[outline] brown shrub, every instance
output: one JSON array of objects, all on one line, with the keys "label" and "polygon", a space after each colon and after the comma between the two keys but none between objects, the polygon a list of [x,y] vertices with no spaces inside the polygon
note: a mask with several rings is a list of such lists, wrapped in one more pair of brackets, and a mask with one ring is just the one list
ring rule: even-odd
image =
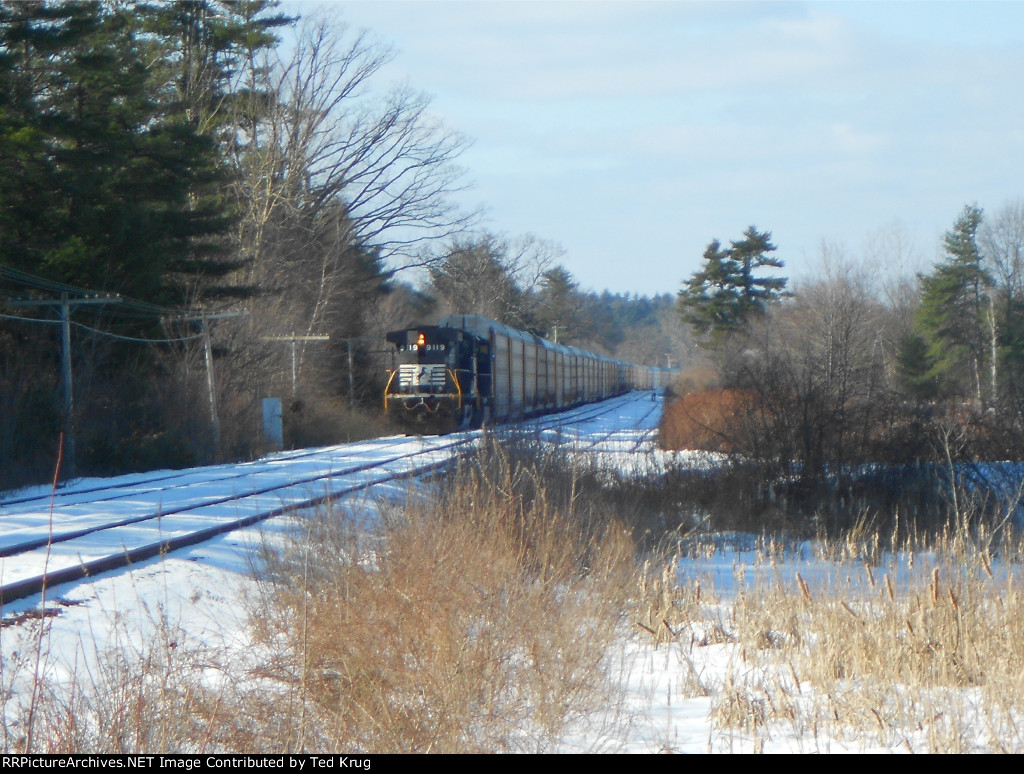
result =
[{"label": "brown shrub", "polygon": [[660,442],[663,448],[682,450],[698,450],[729,453],[737,450],[742,421],[756,401],[756,396],[752,391],[713,387],[692,391],[666,404],[660,428]]},{"label": "brown shrub", "polygon": [[684,395],[694,391],[708,389],[718,386],[721,378],[717,368],[707,362],[685,369],[671,387],[676,395]]}]

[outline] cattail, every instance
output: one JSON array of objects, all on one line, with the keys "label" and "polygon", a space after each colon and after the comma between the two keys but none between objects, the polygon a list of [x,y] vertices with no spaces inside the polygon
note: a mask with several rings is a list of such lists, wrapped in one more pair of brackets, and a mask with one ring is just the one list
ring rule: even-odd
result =
[{"label": "cattail", "polygon": [[981,559],[983,566],[983,568],[990,579],[994,578],[987,556],[983,552],[981,555]]},{"label": "cattail", "polygon": [[861,620],[854,611],[848,603],[844,600],[845,601],[841,601],[841,605],[852,618],[860,623]]},{"label": "cattail", "polygon": [[800,573],[796,572],[796,577],[802,593],[805,598],[808,602],[813,602],[808,588]]}]

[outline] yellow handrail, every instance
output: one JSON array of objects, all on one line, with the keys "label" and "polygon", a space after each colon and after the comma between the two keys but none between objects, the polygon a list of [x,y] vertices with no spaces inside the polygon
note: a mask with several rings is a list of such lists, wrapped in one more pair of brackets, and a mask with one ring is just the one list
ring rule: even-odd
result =
[{"label": "yellow handrail", "polygon": [[458,403],[457,410],[460,410],[462,405],[462,397],[461,388],[455,372],[449,369],[447,373],[451,376],[456,388],[458,396]]},{"label": "yellow handrail", "polygon": [[397,373],[397,370],[389,370],[390,376],[384,390],[384,406],[385,414],[387,411],[387,400],[388,390],[392,381]]}]

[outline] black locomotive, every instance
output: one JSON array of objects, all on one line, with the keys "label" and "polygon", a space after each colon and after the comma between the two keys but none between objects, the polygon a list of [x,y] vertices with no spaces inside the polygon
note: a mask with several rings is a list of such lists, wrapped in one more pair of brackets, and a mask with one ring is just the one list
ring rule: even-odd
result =
[{"label": "black locomotive", "polygon": [[437,326],[425,326],[388,333],[386,339],[396,347],[394,367],[390,369],[385,394],[385,411],[408,433],[426,434],[443,433],[478,427],[485,423],[504,423],[611,397],[635,389],[652,389],[663,385],[663,369],[638,366],[558,344],[477,315],[454,315],[443,318]]}]

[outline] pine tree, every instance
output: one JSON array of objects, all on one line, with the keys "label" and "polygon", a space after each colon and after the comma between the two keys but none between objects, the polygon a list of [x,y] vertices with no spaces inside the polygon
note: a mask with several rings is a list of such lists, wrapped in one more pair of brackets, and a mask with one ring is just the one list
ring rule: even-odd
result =
[{"label": "pine tree", "polygon": [[911,332],[900,343],[897,361],[897,374],[900,386],[904,392],[916,399],[925,401],[934,400],[939,394],[939,386],[935,371],[935,363],[930,353],[928,342],[921,336]]},{"label": "pine tree", "polygon": [[740,318],[753,313],[759,314],[764,312],[768,305],[782,298],[787,282],[787,278],[756,276],[754,272],[764,268],[784,268],[784,262],[767,254],[778,249],[771,242],[771,232],[758,232],[754,226],[750,226],[744,231],[743,239],[731,243],[730,258],[737,265],[739,277]]},{"label": "pine tree", "polygon": [[173,0],[165,2],[135,6],[139,27],[157,48],[153,73],[154,88],[161,96],[163,114],[171,124],[212,144],[204,167],[197,170],[188,192],[191,217],[197,224],[206,223],[206,235],[195,233],[188,250],[180,253],[168,267],[181,281],[195,284],[196,277],[202,280],[193,292],[201,296],[231,295],[251,296],[251,288],[225,284],[219,281],[243,265],[243,260],[224,247],[221,236],[234,219],[238,206],[227,191],[232,172],[228,157],[254,132],[253,125],[261,117],[251,114],[267,101],[253,81],[259,54],[277,44],[276,29],[294,20],[276,12],[277,0]]},{"label": "pine tree", "polygon": [[578,285],[574,280],[570,272],[562,266],[557,266],[542,274],[537,319],[540,334],[552,340],[564,343],[572,342],[576,336],[576,329],[582,306]]},{"label": "pine tree", "polygon": [[966,206],[944,239],[947,259],[936,265],[931,275],[921,275],[921,304],[915,317],[915,332],[928,344],[928,357],[933,365],[927,377],[935,380],[942,392],[976,399],[980,402],[983,398],[983,372],[987,364],[991,365],[986,344],[988,323],[985,316],[988,305],[987,291],[992,286],[992,279],[984,268],[976,235],[983,219],[983,211],[975,206]]},{"label": "pine tree", "polygon": [[783,268],[783,261],[767,255],[777,249],[771,242],[771,232],[759,232],[753,225],[746,229],[741,240],[732,242],[730,248],[723,248],[719,240],[713,240],[706,248],[703,256],[704,268],[692,275],[679,295],[679,304],[682,317],[711,348],[717,348],[728,335],[737,330],[752,317],[764,313],[768,306],[785,296],[786,278],[760,276],[756,272],[764,267]]},{"label": "pine tree", "polygon": [[683,291],[679,293],[681,312],[684,320],[691,325],[699,336],[713,335],[731,330],[737,325],[740,304],[738,287],[736,281],[738,276],[737,265],[730,257],[729,251],[722,249],[719,240],[713,240],[705,250],[703,255],[705,266],[703,270],[694,273]]},{"label": "pine tree", "polygon": [[52,229],[61,197],[48,120],[43,111],[42,97],[49,88],[50,61],[58,52],[69,36],[61,27],[66,11],[38,3],[0,3],[0,162],[3,166],[0,184],[0,261],[25,270],[37,270],[43,255],[54,246],[57,238]]},{"label": "pine tree", "polygon": [[231,3],[180,0],[169,3],[6,2],[0,7],[0,148],[5,168],[0,187],[5,207],[0,215],[0,259],[30,271],[85,287],[118,292],[158,303],[175,304],[194,294],[195,286],[236,267],[221,256],[221,246],[233,218],[227,198],[223,146],[236,133],[224,118],[236,71],[249,55],[274,41],[270,31],[285,19],[264,15],[273,4],[259,1]]},{"label": "pine tree", "polygon": [[[273,12],[279,4],[274,0],[174,0],[155,4],[136,6],[140,26],[161,48],[157,78],[160,82],[169,111],[201,134],[213,137],[219,146],[240,142],[237,123],[245,120],[244,113],[266,97],[253,82],[259,71],[257,60],[260,53],[274,46],[278,41],[274,30],[292,22],[294,18]],[[243,128],[251,131],[251,124]]]}]

